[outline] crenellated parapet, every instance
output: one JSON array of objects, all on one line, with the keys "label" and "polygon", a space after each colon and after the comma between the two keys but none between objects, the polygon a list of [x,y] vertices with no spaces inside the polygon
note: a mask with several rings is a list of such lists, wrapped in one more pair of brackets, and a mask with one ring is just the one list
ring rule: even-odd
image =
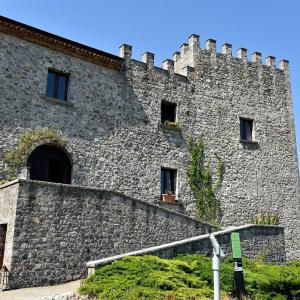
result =
[{"label": "crenellated parapet", "polygon": [[[200,60],[205,61],[209,64],[216,64],[219,58],[221,60],[226,58],[226,60],[230,65],[230,61],[235,62],[241,62],[245,64],[255,64],[262,67],[269,67],[270,69],[283,71],[287,73],[289,72],[289,62],[285,60],[280,61],[277,68],[275,56],[266,56],[265,65],[262,60],[262,54],[259,52],[253,52],[249,61],[248,56],[248,50],[243,47],[237,49],[236,57],[232,54],[232,44],[224,43],[221,47],[221,52],[219,53],[217,49],[217,42],[213,39],[206,40],[204,49],[200,47],[200,37],[196,34],[191,34],[188,39],[187,43],[183,43],[180,47],[179,51],[174,52],[172,59],[167,59],[163,61],[161,68],[167,71],[166,74],[173,78],[175,74],[179,74],[188,78],[191,79]],[[148,70],[155,68],[156,69],[160,68],[155,67],[154,54],[146,51],[142,56],[141,61],[146,64]],[[130,61],[132,54],[132,46],[124,44],[120,48],[120,56],[126,60],[124,61]]]}]

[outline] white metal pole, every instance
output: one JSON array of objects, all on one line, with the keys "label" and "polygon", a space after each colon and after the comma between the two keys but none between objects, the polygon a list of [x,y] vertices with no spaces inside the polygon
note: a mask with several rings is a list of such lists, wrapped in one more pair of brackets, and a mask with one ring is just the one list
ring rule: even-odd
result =
[{"label": "white metal pole", "polygon": [[211,233],[210,238],[213,248],[213,252],[212,267],[214,275],[214,300],[220,300],[220,261],[221,257],[225,257],[225,255],[214,235],[213,236]]},{"label": "white metal pole", "polygon": [[215,249],[213,252],[213,255],[212,266],[214,277],[214,300],[220,300],[220,255],[216,253]]}]

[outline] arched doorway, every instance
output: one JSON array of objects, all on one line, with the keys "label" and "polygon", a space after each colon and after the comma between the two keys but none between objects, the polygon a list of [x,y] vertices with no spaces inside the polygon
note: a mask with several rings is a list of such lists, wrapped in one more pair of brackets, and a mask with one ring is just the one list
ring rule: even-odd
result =
[{"label": "arched doorway", "polygon": [[72,168],[71,163],[69,158],[64,151],[54,146],[50,145],[41,145],[36,148],[31,154],[28,159],[29,178],[32,180],[36,180],[52,182],[70,184],[71,182],[71,172]]}]

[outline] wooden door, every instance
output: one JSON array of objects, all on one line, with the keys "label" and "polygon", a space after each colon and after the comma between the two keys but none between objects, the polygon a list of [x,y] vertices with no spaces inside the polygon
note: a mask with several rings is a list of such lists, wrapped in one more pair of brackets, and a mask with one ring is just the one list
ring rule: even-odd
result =
[{"label": "wooden door", "polygon": [[0,270],[2,269],[3,265],[4,254],[5,248],[5,243],[7,228],[7,224],[0,224]]}]

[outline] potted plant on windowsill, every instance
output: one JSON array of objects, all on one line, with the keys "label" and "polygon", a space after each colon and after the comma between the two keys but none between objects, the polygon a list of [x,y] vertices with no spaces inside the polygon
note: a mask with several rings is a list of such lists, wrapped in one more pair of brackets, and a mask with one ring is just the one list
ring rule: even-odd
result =
[{"label": "potted plant on windowsill", "polygon": [[169,190],[166,194],[162,194],[162,200],[163,202],[174,203],[176,200],[176,195],[175,195],[170,191]]}]

